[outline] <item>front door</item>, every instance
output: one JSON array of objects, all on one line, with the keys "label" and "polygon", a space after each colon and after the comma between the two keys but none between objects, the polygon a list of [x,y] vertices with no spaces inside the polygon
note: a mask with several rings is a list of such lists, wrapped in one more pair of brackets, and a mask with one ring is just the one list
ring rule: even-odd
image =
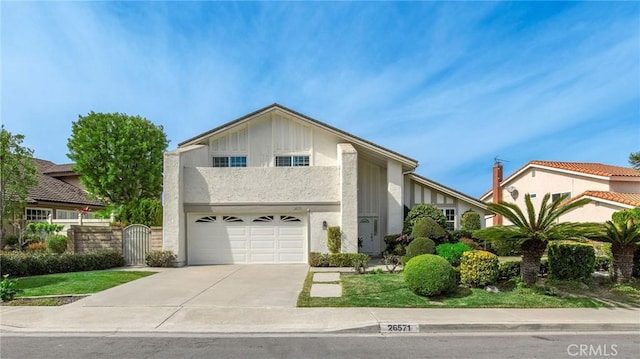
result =
[{"label": "front door", "polygon": [[378,239],[378,217],[360,217],[358,227],[358,238],[361,244],[359,251],[360,253],[374,254],[374,243],[377,243]]}]

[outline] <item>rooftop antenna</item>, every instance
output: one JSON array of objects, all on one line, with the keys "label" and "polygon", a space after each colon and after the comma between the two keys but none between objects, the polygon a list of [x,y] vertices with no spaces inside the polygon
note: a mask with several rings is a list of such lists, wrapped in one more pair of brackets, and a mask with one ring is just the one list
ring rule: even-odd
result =
[{"label": "rooftop antenna", "polygon": [[502,159],[501,159],[497,156],[495,157],[494,158],[495,164],[501,164],[503,162],[510,162],[510,161]]}]

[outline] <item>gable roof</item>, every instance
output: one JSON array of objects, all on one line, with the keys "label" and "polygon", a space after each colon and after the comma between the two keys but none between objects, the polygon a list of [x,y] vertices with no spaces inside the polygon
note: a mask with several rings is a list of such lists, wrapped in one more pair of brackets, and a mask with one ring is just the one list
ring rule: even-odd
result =
[{"label": "gable roof", "polygon": [[182,147],[197,144],[209,137],[216,134],[248,121],[258,116],[271,111],[279,110],[294,116],[304,121],[308,122],[326,130],[346,140],[360,145],[393,158],[410,167],[415,168],[418,166],[418,161],[406,156],[376,144],[372,142],[346,132],[337,128],[276,103],[265,107],[203,133],[186,140],[178,144],[178,147]]},{"label": "gable roof", "polygon": [[408,177],[413,180],[419,183],[430,187],[454,197],[478,207],[490,213],[487,208],[487,205],[483,202],[456,190],[424,177],[414,173],[410,173]]},{"label": "gable roof", "polygon": [[[636,180],[640,181],[640,171],[632,168],[604,164],[600,163],[584,162],[570,162],[548,161],[532,160],[514,172],[503,180],[501,185],[505,185],[516,177],[530,168],[545,168],[562,172],[566,172],[609,180],[613,179],[622,180]],[[486,200],[489,196],[493,194],[493,190],[491,189],[479,197],[482,200]]]},{"label": "gable roof", "polygon": [[584,197],[589,198],[593,200],[604,202],[613,202],[614,204],[623,205],[627,206],[631,208],[636,207],[640,207],[640,193],[623,193],[607,191],[586,191],[581,194],[575,197],[571,200],[576,200]]},{"label": "gable roof", "polygon": [[529,164],[570,171],[600,176],[613,177],[621,176],[624,177],[640,177],[640,171],[632,168],[610,165],[599,163],[569,162],[541,161],[536,160],[528,162]]},{"label": "gable roof", "polygon": [[80,205],[103,206],[102,202],[88,198],[88,193],[80,188],[58,179],[48,174],[49,170],[58,166],[52,162],[40,159],[34,159],[38,169],[37,180],[37,185],[29,190],[27,203],[50,202],[65,203],[75,205]]}]

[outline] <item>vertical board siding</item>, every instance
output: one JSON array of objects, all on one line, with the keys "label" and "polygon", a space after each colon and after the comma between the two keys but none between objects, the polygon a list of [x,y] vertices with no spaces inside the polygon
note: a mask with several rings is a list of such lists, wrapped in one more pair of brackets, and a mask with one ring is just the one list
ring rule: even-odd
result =
[{"label": "vertical board siding", "polygon": [[151,229],[145,225],[135,224],[125,228],[123,232],[123,254],[127,265],[141,265],[145,264],[145,257],[150,249]]}]

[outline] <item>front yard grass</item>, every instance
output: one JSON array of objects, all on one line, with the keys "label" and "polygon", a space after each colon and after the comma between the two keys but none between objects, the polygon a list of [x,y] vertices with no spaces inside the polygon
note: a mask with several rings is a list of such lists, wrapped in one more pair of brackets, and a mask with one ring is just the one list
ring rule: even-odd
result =
[{"label": "front yard grass", "polygon": [[613,296],[609,301],[598,295],[599,291],[593,289],[576,292],[552,284],[527,288],[518,288],[510,282],[500,284],[500,293],[487,292],[484,288],[478,288],[470,289],[459,286],[455,292],[444,296],[427,298],[416,295],[407,288],[401,274],[344,274],[340,276],[344,294],[339,298],[325,298],[309,297],[313,274],[311,271],[306,279],[303,289],[298,298],[298,307],[377,307],[400,308],[595,308],[607,306],[623,306],[640,307],[640,286],[625,287],[621,289],[603,290]]},{"label": "front yard grass", "polygon": [[16,295],[16,297],[29,297],[44,296],[78,294],[87,294],[94,293],[138,279],[156,273],[148,271],[131,271],[102,270],[98,271],[76,272],[54,274],[19,278],[17,280],[16,287],[24,291]]}]

